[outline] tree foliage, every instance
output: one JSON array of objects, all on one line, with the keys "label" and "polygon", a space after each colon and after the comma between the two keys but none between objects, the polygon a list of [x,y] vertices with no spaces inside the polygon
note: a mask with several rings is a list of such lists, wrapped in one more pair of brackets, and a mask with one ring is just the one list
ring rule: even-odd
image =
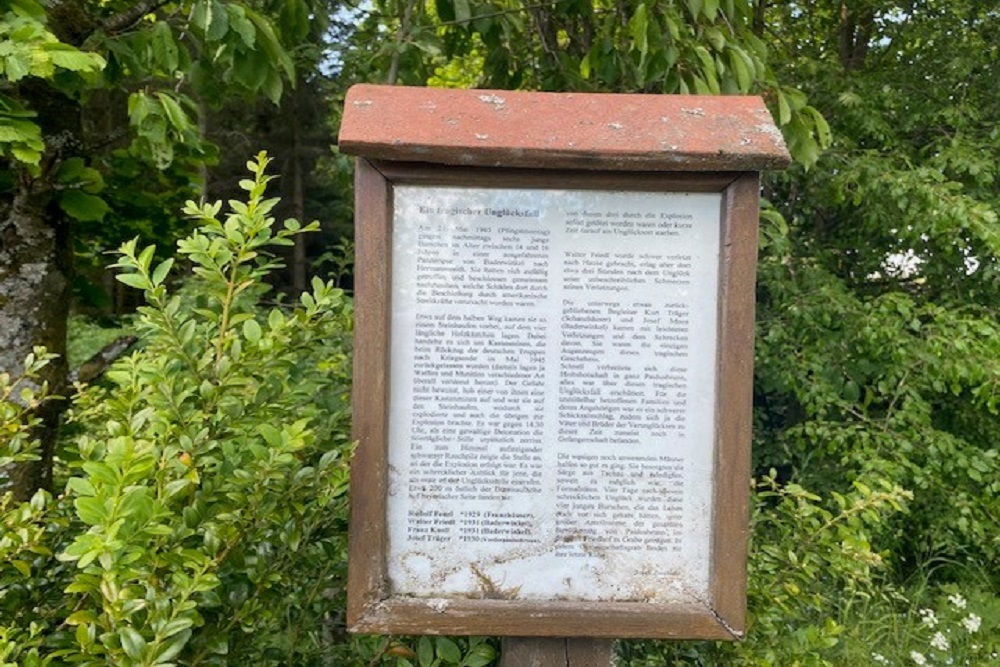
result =
[{"label": "tree foliage", "polygon": [[998,562],[1000,542],[988,526],[996,524],[1000,452],[997,448],[1000,333],[996,326],[999,197],[993,184],[1000,143],[994,120],[1000,116],[990,71],[998,59],[996,12],[974,2],[943,5],[927,2],[903,12],[892,3],[857,3],[838,13],[839,3],[830,3],[810,19],[812,29],[828,39],[805,39],[794,9],[776,14],[775,30],[796,47],[785,67],[802,78],[811,98],[830,120],[836,142],[815,171],[793,173],[776,183],[772,195],[789,224],[764,255],[759,393],[772,427],[760,448],[773,461],[784,459],[820,485],[835,471],[844,478],[875,471],[915,492],[914,510],[894,546],[904,570],[935,557],[968,562]]},{"label": "tree foliage", "polygon": [[[218,0],[143,0],[139,2],[80,0],[44,4],[35,0],[0,1],[0,229],[0,369],[14,371],[31,348],[42,345],[64,358],[66,325],[74,276],[74,251],[99,252],[146,228],[171,246],[178,226],[173,206],[194,193],[201,167],[215,159],[215,149],[203,140],[202,126],[207,109],[227,96],[265,96],[276,103],[295,74],[291,48],[309,27],[306,0],[229,2]],[[11,477],[22,499],[46,482],[53,443],[51,435],[44,440],[40,462],[15,468]],[[48,365],[42,373],[58,392],[67,372],[64,360]],[[45,422],[51,434],[59,404],[52,403],[53,418]],[[94,249],[87,245],[87,232],[93,233]]]},{"label": "tree foliage", "polygon": [[828,124],[802,92],[777,77],[772,65],[772,54],[762,34],[758,7],[748,0],[687,0],[680,2],[561,0],[536,4],[517,0],[438,0],[431,6],[412,0],[387,0],[377,4],[382,21],[367,26],[369,38],[380,32],[394,34],[396,39],[383,39],[373,61],[364,64],[390,71],[389,80],[421,85],[436,74],[440,81],[455,77],[457,63],[462,84],[503,89],[568,90],[686,94],[762,94],[770,101],[795,158],[807,166],[813,164],[830,139]]},{"label": "tree foliage", "polygon": [[[197,129],[198,100],[221,101],[221,96],[262,93],[277,103],[288,80],[294,79],[294,65],[281,37],[289,44],[300,38],[307,7],[303,0],[281,3],[280,8],[250,3],[228,3],[217,0],[124,3],[68,2],[53,10],[34,0],[9,0],[4,3],[0,33],[7,37],[3,54],[4,87],[0,91],[0,121],[6,129],[0,137],[1,151],[39,176],[44,174],[43,156],[54,157],[61,147],[58,136],[48,135],[55,120],[48,115],[56,110],[44,104],[49,99],[85,105],[93,91],[117,89],[127,93],[129,122],[133,133],[132,150],[162,167],[169,165],[178,149],[200,155],[203,151]],[[85,217],[99,215],[99,204],[77,205]],[[93,182],[79,174],[62,174],[67,183]]]}]

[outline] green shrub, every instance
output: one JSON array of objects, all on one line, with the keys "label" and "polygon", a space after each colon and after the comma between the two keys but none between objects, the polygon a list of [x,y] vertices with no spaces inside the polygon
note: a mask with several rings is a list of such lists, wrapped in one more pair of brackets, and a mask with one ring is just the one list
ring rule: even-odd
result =
[{"label": "green shrub", "polygon": [[[3,587],[0,597],[0,655],[6,664],[154,665],[329,664],[345,646],[338,633],[345,560],[351,304],[337,288],[317,280],[297,305],[263,306],[264,278],[276,265],[267,252],[271,246],[291,244],[291,235],[316,228],[291,220],[275,231],[269,212],[278,200],[265,198],[267,158],[262,155],[248,164],[253,178],[241,181],[249,200],[230,202],[231,212],[220,220],[221,204],[188,204],[185,210],[201,227],[178,245],[194,272],[183,294],[168,294],[164,282],[174,260],[151,266],[153,249],[126,242],[119,253],[120,281],[144,291],[147,303],[137,319],[143,347],[109,371],[110,388],[89,388],[74,400],[71,421],[76,434],[63,453],[65,492],[53,498],[43,492],[22,507],[3,506],[4,548]],[[5,456],[20,440],[3,441]]]}]

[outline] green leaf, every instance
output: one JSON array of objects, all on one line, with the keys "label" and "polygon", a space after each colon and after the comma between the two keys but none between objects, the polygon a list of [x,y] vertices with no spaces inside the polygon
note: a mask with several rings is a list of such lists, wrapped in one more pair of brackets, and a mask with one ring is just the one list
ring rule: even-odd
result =
[{"label": "green leaf", "polygon": [[174,258],[169,258],[158,264],[152,273],[151,280],[153,286],[157,286],[163,283],[164,280],[172,267],[174,262]]},{"label": "green leaf", "polygon": [[252,22],[247,18],[246,11],[241,5],[227,4],[225,5],[229,20],[229,25],[240,37],[245,47],[252,48],[256,45],[256,31]]},{"label": "green leaf", "polygon": [[139,265],[144,272],[148,271],[155,252],[155,246],[151,245],[147,245],[140,253],[137,259]]},{"label": "green leaf", "polygon": [[418,641],[417,648],[417,656],[420,667],[429,667],[434,661],[434,648],[431,639],[423,635]]},{"label": "green leaf", "polygon": [[58,200],[58,204],[63,211],[76,220],[83,222],[100,222],[111,208],[101,197],[75,189],[61,191]]},{"label": "green leaf", "polygon": [[191,21],[195,26],[203,31],[207,31],[209,25],[211,20],[211,1],[202,1],[196,2],[192,10]]},{"label": "green leaf", "polygon": [[580,73],[582,78],[586,80],[590,79],[591,71],[591,60],[595,50],[593,47],[583,58],[580,63]]},{"label": "green leaf", "polygon": [[[42,140],[40,127],[34,122],[21,117],[12,117],[0,115],[0,143],[14,144],[15,148],[30,149],[40,152],[44,148],[44,144]],[[4,148],[0,144],[0,151]]]},{"label": "green leaf", "polygon": [[282,445],[283,440],[280,431],[275,426],[265,423],[259,426],[258,430],[268,444],[273,447],[278,447]]},{"label": "green leaf", "polygon": [[719,8],[719,0],[704,0],[704,4],[702,10],[704,14],[709,21],[715,21],[717,17]]},{"label": "green leaf", "polygon": [[23,53],[15,53],[5,57],[3,60],[4,70],[10,82],[16,82],[31,74],[31,61],[27,55]]},{"label": "green leaf", "polygon": [[105,189],[105,183],[103,177],[100,172],[93,168],[89,167],[85,167],[79,174],[75,182],[80,184],[84,192],[94,194],[101,192]]},{"label": "green leaf", "polygon": [[194,24],[205,33],[206,40],[210,42],[218,41],[225,36],[229,28],[229,17],[226,7],[217,0],[205,0],[195,5],[193,16]]},{"label": "green leaf", "polygon": [[802,116],[794,116],[791,121],[784,129],[789,151],[794,159],[808,168],[815,164],[818,160],[820,155],[820,149],[809,128],[802,122]]},{"label": "green leaf", "polygon": [[[176,634],[172,633],[167,635],[169,639],[161,644],[155,656],[154,665],[161,665],[168,662],[178,655],[179,655],[190,639],[192,633],[190,629],[185,629]],[[169,625],[181,621],[187,621],[190,619],[178,619],[167,624]]]},{"label": "green leaf", "polygon": [[717,28],[711,26],[706,28],[704,34],[709,43],[711,44],[714,50],[721,52],[725,50],[726,44],[726,38],[722,31]]},{"label": "green leaf", "polygon": [[82,52],[69,45],[61,43],[53,43],[45,45],[45,50],[54,65],[63,69],[78,72],[96,72],[102,70],[106,65],[106,61],[99,54]]},{"label": "green leaf", "polygon": [[456,19],[455,6],[453,0],[437,0],[434,4],[435,9],[441,22],[446,23],[452,22]]},{"label": "green leaf", "polygon": [[101,461],[87,461],[82,464],[82,468],[93,480],[101,482],[105,484],[114,486],[119,484],[121,480],[118,474],[107,464]]},{"label": "green leaf", "polygon": [[633,48],[639,51],[642,56],[645,56],[648,52],[647,9],[645,3],[641,3],[632,17],[629,22],[629,31],[633,44]]},{"label": "green leaf", "polygon": [[14,158],[23,163],[35,167],[39,167],[42,155],[42,150],[23,146],[16,146],[11,149],[11,153]]},{"label": "green leaf", "polygon": [[447,662],[457,665],[461,662],[462,656],[461,651],[455,642],[446,637],[437,637],[436,642],[438,655]]},{"label": "green leaf", "polygon": [[282,35],[287,43],[298,43],[307,39],[310,25],[309,14],[309,9],[304,0],[284,0],[281,4],[279,23]]},{"label": "green leaf", "polygon": [[166,117],[174,128],[180,132],[190,131],[193,127],[188,116],[177,102],[171,95],[163,93],[157,93],[156,95],[165,113]]},{"label": "green leaf", "polygon": [[283,93],[283,83],[280,75],[274,70],[270,70],[262,87],[265,96],[273,103],[278,104]]},{"label": "green leaf", "polygon": [[207,639],[206,643],[206,647],[209,652],[218,655],[227,655],[229,652],[229,647],[228,638],[224,635],[220,633]]},{"label": "green leaf", "polygon": [[243,323],[243,333],[245,338],[250,342],[255,344],[260,341],[262,334],[262,329],[255,319],[249,319]]},{"label": "green leaf", "polygon": [[188,488],[194,482],[185,478],[174,480],[167,483],[164,487],[164,497],[169,498]]},{"label": "green leaf", "polygon": [[118,509],[118,516],[127,516],[136,515],[136,519],[141,522],[147,520],[150,516],[152,512],[152,504],[147,487],[134,487],[124,494],[119,502]]},{"label": "green leaf", "polygon": [[791,120],[792,116],[791,109],[784,93],[780,89],[776,89],[776,94],[778,102],[779,112],[778,124],[781,126],[787,125]]},{"label": "green leaf", "polygon": [[784,88],[783,92],[790,106],[793,111],[799,111],[803,109],[807,102],[808,98],[806,94],[800,90],[792,88]]},{"label": "green leaf", "polygon": [[68,482],[68,487],[76,494],[82,496],[92,496],[96,494],[95,488],[89,480],[81,477],[71,477]]},{"label": "green leaf", "polygon": [[160,111],[154,101],[145,92],[141,91],[130,94],[128,102],[128,111],[130,118],[130,123],[134,126],[141,127],[146,118],[151,114],[156,114]]},{"label": "green leaf", "polygon": [[496,652],[492,645],[481,643],[472,648],[466,657],[464,663],[465,667],[485,667],[493,662],[496,657]]},{"label": "green leaf", "polygon": [[701,62],[703,67],[703,80],[710,94],[716,95],[720,94],[720,90],[718,80],[718,69],[714,58],[710,52],[703,46],[700,45],[694,48],[696,55]]},{"label": "green leaf", "polygon": [[98,617],[95,611],[91,609],[85,609],[74,612],[65,619],[66,624],[74,626],[83,623],[97,623]]},{"label": "green leaf", "polygon": [[189,617],[180,617],[172,620],[168,622],[161,628],[157,632],[158,636],[165,638],[170,637],[187,629],[194,625],[194,620]]},{"label": "green leaf", "polygon": [[832,143],[832,133],[829,125],[824,117],[818,110],[811,106],[804,106],[803,113],[809,114],[813,121],[820,146],[827,149]]},{"label": "green leaf", "polygon": [[82,497],[75,499],[73,504],[77,511],[77,514],[83,522],[89,525],[99,525],[105,523],[108,517],[108,513],[103,500],[95,497]]},{"label": "green leaf", "polygon": [[150,284],[147,278],[141,274],[131,273],[126,273],[124,274],[118,274],[114,277],[122,283],[135,288],[144,290],[149,288]]},{"label": "green leaf", "polygon": [[179,63],[178,47],[169,24],[164,21],[158,21],[154,26],[151,37],[151,47],[154,62],[162,72],[171,74],[177,70]]},{"label": "green leaf", "polygon": [[131,627],[126,626],[119,629],[118,634],[121,641],[122,647],[127,655],[134,660],[140,660],[142,657],[147,645],[145,640],[140,633]]},{"label": "green leaf", "polygon": [[[85,533],[79,536],[58,556],[59,560],[67,561],[78,558],[87,552],[95,549],[99,549],[101,545],[100,537],[90,533]],[[82,592],[90,589],[90,582],[79,575],[71,586],[73,590],[67,588],[67,592]]]},{"label": "green leaf", "polygon": [[692,74],[690,77],[695,93],[701,95],[709,95],[713,94],[713,91],[703,78]]},{"label": "green leaf", "polygon": [[14,15],[25,18],[31,18],[40,21],[46,21],[46,11],[45,7],[35,0],[9,0],[8,4]]},{"label": "green leaf", "polygon": [[32,496],[29,502],[29,505],[31,509],[37,512],[43,511],[51,499],[51,494],[44,489],[38,489]]},{"label": "green leaf", "polygon": [[243,85],[249,90],[256,91],[263,87],[267,79],[269,67],[268,58],[263,52],[255,50],[240,55],[233,63],[233,75],[236,81]]},{"label": "green leaf", "polygon": [[91,624],[82,623],[78,625],[74,635],[78,644],[83,647],[88,647],[93,644],[96,636],[96,627]]},{"label": "green leaf", "polygon": [[730,65],[740,90],[744,92],[749,92],[753,83],[753,77],[751,74],[746,57],[738,48],[731,48],[729,51],[729,57]]},{"label": "green leaf", "polygon": [[174,534],[174,531],[171,527],[160,524],[148,524],[142,529],[144,534],[156,536],[169,536]]},{"label": "green leaf", "polygon": [[294,65],[289,54],[280,44],[269,21],[260,14],[246,7],[246,15],[253,23],[256,29],[256,40],[268,57],[270,66],[277,66],[282,69],[289,80],[294,80]]},{"label": "green leaf", "polygon": [[669,34],[672,41],[676,42],[680,40],[680,27],[676,21],[668,14],[663,19],[664,24],[667,28]]}]

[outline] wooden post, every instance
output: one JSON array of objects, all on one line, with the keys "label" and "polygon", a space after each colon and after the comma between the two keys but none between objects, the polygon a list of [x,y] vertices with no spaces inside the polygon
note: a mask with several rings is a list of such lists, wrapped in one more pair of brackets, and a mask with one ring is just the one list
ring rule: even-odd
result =
[{"label": "wooden post", "polygon": [[614,640],[583,638],[536,638],[506,637],[502,640],[499,667],[609,667],[613,666]]}]

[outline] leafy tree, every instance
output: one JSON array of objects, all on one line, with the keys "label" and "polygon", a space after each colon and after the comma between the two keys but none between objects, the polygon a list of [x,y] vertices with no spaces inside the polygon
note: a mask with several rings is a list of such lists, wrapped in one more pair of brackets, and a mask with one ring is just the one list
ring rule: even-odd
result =
[{"label": "leafy tree", "polygon": [[[164,184],[159,174],[168,168],[192,184],[199,165],[214,159],[214,150],[202,140],[199,127],[200,107],[218,102],[225,95],[263,95],[276,103],[294,74],[294,63],[288,48],[308,25],[310,8],[304,0],[227,2],[219,0],[144,0],[140,2],[73,0],[49,4],[30,0],[0,1],[0,160],[0,334],[0,371],[16,369],[33,346],[42,345],[63,357],[72,270],[72,238],[78,225],[106,224],[115,219],[112,204],[123,216],[161,206],[156,197],[177,200],[176,181]],[[39,464],[15,467],[9,474],[21,498],[45,481],[52,444],[48,438]],[[54,361],[43,372],[55,391],[60,392],[66,373],[65,361]],[[155,226],[164,220],[145,212],[140,218]],[[144,184],[144,196],[136,196],[135,182]]]},{"label": "leafy tree", "polygon": [[1000,26],[996,9],[972,1],[952,3],[915,2],[904,10],[889,2],[813,3],[807,19],[791,6],[773,10],[771,26],[790,48],[785,67],[808,91],[811,99],[830,119],[836,141],[814,170],[794,172],[776,182],[772,197],[789,221],[764,254],[758,389],[766,418],[760,449],[762,460],[791,462],[801,478],[822,489],[833,479],[878,473],[915,492],[913,509],[895,543],[896,561],[907,572],[935,558],[961,563],[996,562],[1000,554],[995,532],[1000,464],[997,378],[1000,331],[997,326],[1000,197],[995,186],[1000,148],[1000,108],[994,92]]}]

